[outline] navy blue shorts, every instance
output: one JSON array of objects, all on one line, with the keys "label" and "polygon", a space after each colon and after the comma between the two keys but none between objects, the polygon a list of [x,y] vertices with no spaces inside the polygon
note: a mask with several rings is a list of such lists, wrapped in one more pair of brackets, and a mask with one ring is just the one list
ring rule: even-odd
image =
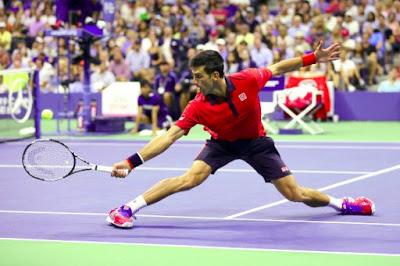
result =
[{"label": "navy blue shorts", "polygon": [[291,174],[291,172],[282,160],[279,153],[275,147],[274,142],[270,137],[263,136],[252,140],[239,140],[231,142],[227,141],[222,141],[213,139],[207,140],[206,144],[195,160],[202,160],[212,168],[212,175],[220,168],[232,161],[238,159],[244,160],[246,162],[251,166],[264,178],[265,182],[269,182],[286,176]]}]

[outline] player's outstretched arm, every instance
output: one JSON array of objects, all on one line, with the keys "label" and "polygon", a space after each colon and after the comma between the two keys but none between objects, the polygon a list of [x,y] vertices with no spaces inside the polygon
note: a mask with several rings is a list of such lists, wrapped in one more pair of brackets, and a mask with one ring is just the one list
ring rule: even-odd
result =
[{"label": "player's outstretched arm", "polygon": [[272,73],[272,75],[280,75],[289,72],[294,71],[302,67],[310,65],[319,62],[329,62],[334,60],[339,59],[340,52],[340,48],[341,48],[339,43],[334,44],[329,47],[325,49],[322,48],[323,42],[322,40],[318,43],[317,47],[313,53],[308,54],[298,57],[287,59],[274,64],[267,67]]},{"label": "player's outstretched arm", "polygon": [[162,153],[177,140],[182,137],[185,133],[185,131],[179,127],[174,125],[165,133],[152,139],[149,143],[144,146],[139,152],[132,155],[129,159],[113,164],[113,170],[110,176],[120,177],[124,177],[126,176],[123,171],[119,171],[127,168],[129,172],[134,168],[138,166],[144,162]]}]

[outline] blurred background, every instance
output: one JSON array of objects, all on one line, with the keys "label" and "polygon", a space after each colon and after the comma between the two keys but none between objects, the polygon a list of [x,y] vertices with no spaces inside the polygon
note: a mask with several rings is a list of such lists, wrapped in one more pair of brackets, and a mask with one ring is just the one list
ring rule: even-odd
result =
[{"label": "blurred background", "polygon": [[[312,52],[319,40],[324,40],[324,48],[337,42],[343,46],[340,59],[328,64],[319,64],[270,80],[259,94],[263,103],[262,116],[269,133],[281,139],[400,141],[400,1],[343,0],[279,1],[224,0],[196,1],[175,0],[101,1],[91,0],[73,1],[67,0],[33,1],[0,1],[0,142],[35,136],[96,137],[127,139],[148,139],[168,128],[178,118],[189,101],[195,96],[197,89],[193,84],[188,62],[199,51],[210,49],[218,51],[225,61],[225,73],[229,74],[251,67],[264,67],[282,60]],[[208,135],[199,126],[188,139],[204,139]],[[156,112],[157,122],[152,121],[152,112]]]}]

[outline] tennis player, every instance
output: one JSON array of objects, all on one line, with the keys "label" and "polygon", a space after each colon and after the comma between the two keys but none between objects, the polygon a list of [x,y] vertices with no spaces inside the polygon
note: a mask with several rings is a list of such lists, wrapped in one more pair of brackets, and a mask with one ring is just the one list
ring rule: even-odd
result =
[{"label": "tennis player", "polygon": [[254,68],[246,69],[240,72],[225,76],[223,60],[219,53],[211,50],[202,51],[193,58],[190,64],[195,84],[199,87],[200,91],[192,101],[188,104],[179,120],[163,135],[156,137],[135,154],[124,160],[113,165],[112,177],[126,177],[119,169],[126,169],[130,171],[163,152],[182,136],[188,134],[189,130],[197,124],[203,125],[205,130],[211,134],[211,138],[207,142],[188,170],[180,176],[164,179],[133,200],[111,211],[107,217],[108,222],[118,227],[129,228],[133,226],[134,214],[143,207],[153,204],[175,193],[191,189],[199,185],[206,180],[208,176],[233,160],[240,159],[248,163],[268,182],[272,183],[281,194],[287,199],[294,202],[301,202],[312,207],[318,207],[329,206],[344,214],[372,215],[374,211],[374,205],[372,201],[363,197],[355,198],[335,198],[313,189],[299,186],[287,165],[283,162],[271,138],[267,137],[261,122],[260,100],[258,94],[272,75],[280,75],[319,62],[329,62],[339,58],[340,50],[340,44],[334,44],[323,50],[321,40],[314,52],[298,57],[285,60],[264,68]]}]

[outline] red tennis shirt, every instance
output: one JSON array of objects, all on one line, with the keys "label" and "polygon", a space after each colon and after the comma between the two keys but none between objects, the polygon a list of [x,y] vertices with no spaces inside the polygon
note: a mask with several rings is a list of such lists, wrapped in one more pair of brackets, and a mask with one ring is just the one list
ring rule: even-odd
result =
[{"label": "red tennis shirt", "polygon": [[175,124],[188,133],[191,128],[197,124],[203,125],[205,130],[209,132],[214,139],[220,140],[231,141],[247,139],[253,139],[266,134],[261,122],[261,110],[259,97],[258,93],[265,85],[272,75],[271,71],[266,68],[249,68],[237,73],[232,74],[226,77],[227,87],[227,93],[226,98],[205,97],[200,91],[196,96],[187,106],[179,119]]}]

